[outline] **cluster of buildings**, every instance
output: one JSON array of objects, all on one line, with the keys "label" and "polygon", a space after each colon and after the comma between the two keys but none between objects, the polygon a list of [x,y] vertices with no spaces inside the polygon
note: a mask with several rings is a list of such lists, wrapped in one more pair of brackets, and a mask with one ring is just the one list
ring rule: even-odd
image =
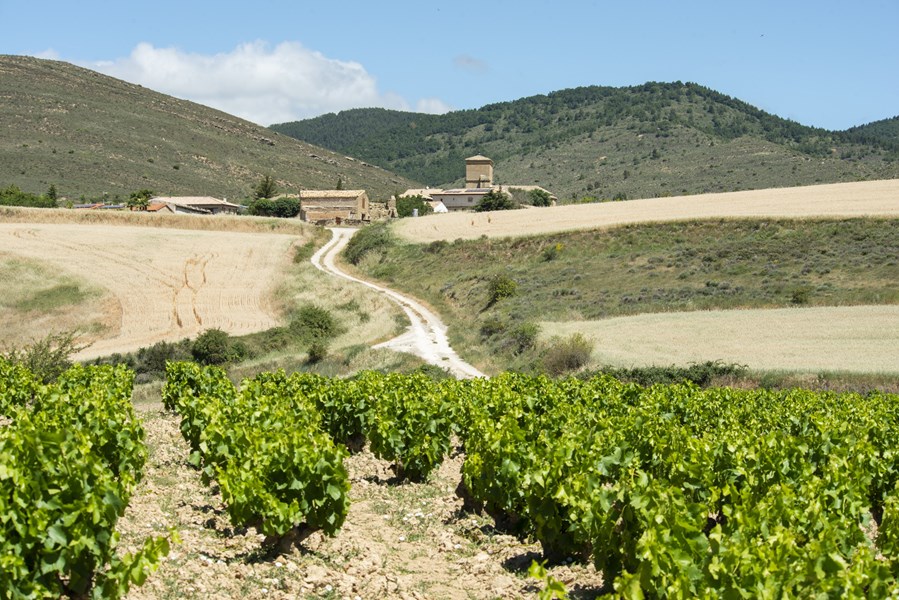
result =
[{"label": "cluster of buildings", "polygon": [[[297,198],[300,202],[301,210],[299,216],[304,221],[320,224],[358,224],[396,216],[395,200],[391,199],[386,206],[377,205],[373,206],[365,190],[305,190],[295,194],[286,194],[278,197]],[[444,189],[430,188],[406,190],[401,196],[420,196],[431,205],[436,213],[473,210],[487,193],[497,191],[512,195],[513,191],[528,192],[535,189],[547,191],[538,186],[510,184],[502,185],[494,184],[494,163],[490,158],[479,155],[466,159],[466,176],[464,188]],[[153,197],[146,210],[150,212],[163,212],[189,214],[237,214],[246,207],[211,197]],[[84,205],[77,208],[96,208],[101,205]],[[552,201],[557,199],[550,194]]]},{"label": "cluster of buildings", "polygon": [[513,196],[513,191],[529,192],[536,189],[542,190],[550,194],[551,200],[556,201],[556,197],[540,186],[516,184],[494,185],[494,163],[490,158],[480,155],[476,155],[466,159],[466,175],[464,188],[444,189],[428,188],[407,190],[401,196],[420,196],[426,201],[430,203],[435,212],[444,212],[473,210],[485,195],[496,190]]}]

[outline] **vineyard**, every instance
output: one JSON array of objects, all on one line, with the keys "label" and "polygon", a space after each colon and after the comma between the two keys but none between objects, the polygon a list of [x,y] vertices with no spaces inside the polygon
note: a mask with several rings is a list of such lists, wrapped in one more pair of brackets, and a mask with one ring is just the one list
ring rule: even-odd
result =
[{"label": "vineyard", "polygon": [[[364,447],[393,466],[392,487],[429,479],[454,452],[464,456],[458,490],[467,514],[489,515],[496,529],[539,542],[546,564],[588,561],[602,574],[604,587],[592,591],[627,598],[886,597],[899,595],[899,452],[899,396],[875,393],[870,395],[699,388],[688,384],[644,387],[601,376],[584,382],[507,374],[490,379],[435,381],[423,375],[364,373],[346,380],[304,374],[264,373],[235,386],[219,368],[170,362],[162,397],[165,408],[176,413],[198,480],[217,486],[234,531],[256,530],[275,558],[317,533],[339,537],[349,509],[350,482],[345,464]],[[141,430],[129,407],[130,377],[125,370],[75,368],[50,387],[41,385],[20,368],[4,364],[0,380],[0,408],[6,417],[0,432],[2,507],[4,517],[0,574],[25,596],[78,595],[91,589],[96,597],[113,597],[130,582],[139,584],[167,548],[166,538],[150,539],[140,557],[116,556],[114,524],[143,465]],[[106,529],[82,526],[72,497],[91,503],[84,481],[94,481],[101,506],[116,507],[99,521]],[[92,580],[78,580],[71,567],[92,564]],[[75,556],[75,547],[95,549],[89,557]],[[69,479],[49,481],[64,469]]]},{"label": "vineyard", "polygon": [[72,367],[54,385],[42,385],[29,371],[0,359],[0,581],[2,598],[119,598],[134,584],[142,584],[169,550],[169,537],[148,538],[139,552],[122,555],[116,552],[117,541],[116,522],[124,512],[134,488],[140,480],[147,456],[142,426],[135,418],[131,403],[133,373],[123,368],[101,367]]}]

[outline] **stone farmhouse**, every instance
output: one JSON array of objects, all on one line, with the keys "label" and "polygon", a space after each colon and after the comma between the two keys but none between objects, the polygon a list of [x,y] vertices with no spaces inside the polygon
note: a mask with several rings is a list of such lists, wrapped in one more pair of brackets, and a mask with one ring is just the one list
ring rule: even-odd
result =
[{"label": "stone farmhouse", "polygon": [[315,223],[328,223],[333,222],[339,224],[348,222],[352,223],[369,221],[371,217],[371,210],[370,203],[367,193],[363,190],[304,190],[299,193],[301,208],[300,216],[302,220]]},{"label": "stone farmhouse", "polygon": [[[541,186],[529,185],[505,184],[504,185],[494,184],[494,163],[490,158],[480,155],[476,155],[466,159],[466,187],[446,190],[434,188],[407,190],[402,196],[420,195],[425,199],[435,205],[439,203],[449,211],[458,211],[473,210],[484,196],[492,191],[500,191],[512,195],[519,190],[526,192],[536,189],[544,190]],[[556,197],[550,193],[551,198],[555,201]]]}]

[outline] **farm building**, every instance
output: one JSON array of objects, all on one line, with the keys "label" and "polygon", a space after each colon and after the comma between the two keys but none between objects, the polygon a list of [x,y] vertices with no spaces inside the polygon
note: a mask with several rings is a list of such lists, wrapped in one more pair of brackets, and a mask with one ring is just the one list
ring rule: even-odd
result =
[{"label": "farm building", "polygon": [[448,211],[473,210],[481,200],[483,196],[492,191],[492,188],[455,189],[443,190],[438,193],[432,193],[431,198],[435,201],[442,203]]},{"label": "farm building", "polygon": [[[440,202],[451,212],[456,211],[473,210],[487,193],[494,191],[499,191],[511,196],[517,201],[527,203],[527,192],[536,189],[547,191],[539,186],[533,185],[506,184],[500,185],[494,183],[494,171],[493,162],[490,158],[480,155],[476,155],[466,159],[466,187],[446,190],[426,188],[422,190],[409,190],[403,195],[422,195],[425,199]],[[554,202],[557,198],[550,193],[551,198]]]},{"label": "farm building", "polygon": [[492,159],[481,155],[476,155],[466,159],[466,188],[470,189],[475,188],[491,188],[493,185],[493,171],[494,165]]},{"label": "farm building", "polygon": [[363,190],[305,190],[300,192],[301,209],[300,216],[304,221],[311,222],[335,221],[339,223],[345,221],[370,221],[370,203],[367,193]]},{"label": "farm building", "polygon": [[239,205],[230,203],[226,201],[211,197],[153,197],[151,205],[165,205],[167,209],[156,208],[157,211],[164,210],[175,213],[204,214],[237,213],[243,208]]},{"label": "farm building", "polygon": [[408,189],[399,196],[402,197],[410,197],[421,196],[424,201],[429,204],[435,213],[444,213],[448,212],[447,207],[440,200],[435,199],[434,195],[444,194],[444,189],[425,187],[427,188],[418,188]]}]

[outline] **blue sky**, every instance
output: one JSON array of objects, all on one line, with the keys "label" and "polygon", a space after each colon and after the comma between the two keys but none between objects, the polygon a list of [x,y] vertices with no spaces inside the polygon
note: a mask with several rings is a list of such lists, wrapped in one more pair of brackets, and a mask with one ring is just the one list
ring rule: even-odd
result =
[{"label": "blue sky", "polygon": [[140,3],[88,0],[51,2],[0,0],[0,54],[24,54],[73,62],[169,94],[207,104],[265,125],[361,106],[376,106],[432,112],[469,108],[582,85],[624,86],[653,81],[693,81],[805,125],[841,129],[899,115],[899,0],[809,1],[617,1],[458,0],[453,2],[347,0],[226,2],[152,0]]}]

